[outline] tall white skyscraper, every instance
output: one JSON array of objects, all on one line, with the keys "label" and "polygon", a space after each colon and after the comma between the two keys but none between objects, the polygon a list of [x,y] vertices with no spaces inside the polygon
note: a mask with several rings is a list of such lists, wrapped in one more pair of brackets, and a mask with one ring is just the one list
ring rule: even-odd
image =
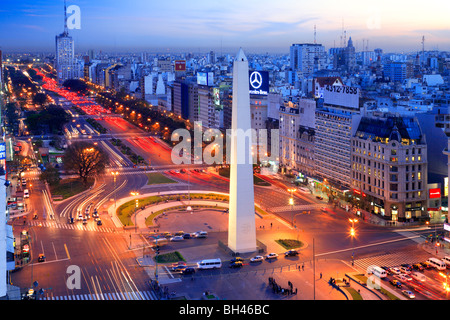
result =
[{"label": "tall white skyscraper", "polygon": [[66,4],[64,4],[64,32],[59,35],[55,36],[56,43],[56,47],[55,68],[57,72],[57,78],[59,83],[62,83],[66,80],[79,78],[79,67],[75,59],[74,47],[74,43],[73,39],[68,32],[67,23]]}]

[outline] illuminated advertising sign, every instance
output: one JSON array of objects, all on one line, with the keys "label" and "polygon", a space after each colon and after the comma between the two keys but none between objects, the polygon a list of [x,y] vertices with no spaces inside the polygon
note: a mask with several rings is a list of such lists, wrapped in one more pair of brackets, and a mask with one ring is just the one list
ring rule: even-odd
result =
[{"label": "illuminated advertising sign", "polygon": [[444,180],[444,197],[448,197],[448,177],[445,177]]},{"label": "illuminated advertising sign", "polygon": [[432,188],[434,189],[429,189],[429,198],[432,199],[437,198],[441,198],[441,192],[440,188]]},{"label": "illuminated advertising sign", "polygon": [[0,145],[0,160],[5,160],[6,158],[6,144],[5,142],[1,142]]},{"label": "illuminated advertising sign", "polygon": [[220,89],[218,88],[213,88],[213,103],[216,108],[217,109],[221,108],[220,99]]},{"label": "illuminated advertising sign", "polygon": [[329,104],[334,105],[357,109],[359,108],[359,89],[357,88],[346,86],[338,86],[326,85],[324,91],[323,96],[325,104]]},{"label": "illuminated advertising sign", "polygon": [[186,71],[186,60],[175,60],[175,71],[183,72]]},{"label": "illuminated advertising sign", "polygon": [[249,86],[250,94],[255,95],[268,95],[269,91],[269,73],[266,71],[249,71]]}]

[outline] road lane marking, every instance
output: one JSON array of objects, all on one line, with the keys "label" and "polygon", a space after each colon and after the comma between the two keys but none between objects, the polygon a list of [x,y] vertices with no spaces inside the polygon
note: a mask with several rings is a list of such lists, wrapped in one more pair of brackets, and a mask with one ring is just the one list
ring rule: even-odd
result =
[{"label": "road lane marking", "polygon": [[64,244],[65,249],[68,259],[69,261],[70,259],[70,257],[68,249],[66,244]]}]

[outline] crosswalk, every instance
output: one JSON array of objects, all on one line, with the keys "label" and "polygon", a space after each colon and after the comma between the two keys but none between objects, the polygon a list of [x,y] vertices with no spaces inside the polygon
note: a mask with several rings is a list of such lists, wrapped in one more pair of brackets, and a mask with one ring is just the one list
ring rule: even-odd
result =
[{"label": "crosswalk", "polygon": [[157,300],[156,295],[151,291],[134,291],[132,292],[121,292],[99,293],[80,294],[72,295],[54,295],[51,293],[43,293],[45,294],[38,299],[40,300],[70,300],[74,301],[81,300]]},{"label": "crosswalk", "polygon": [[418,250],[413,252],[409,251],[405,252],[394,252],[366,258],[358,259],[354,261],[355,266],[365,271],[368,270],[369,266],[377,265],[378,266],[393,267],[397,267],[403,264],[413,264],[426,261],[430,257],[428,253],[422,250]]},{"label": "crosswalk", "polygon": [[114,233],[122,231],[123,230],[117,230],[114,228],[99,226],[84,225],[75,223],[73,224],[69,224],[59,223],[55,221],[33,221],[35,220],[27,222],[29,226],[44,227],[53,228],[77,230],[86,231],[98,232],[109,233]]},{"label": "crosswalk", "polygon": [[304,210],[305,211],[309,210],[318,209],[325,206],[323,205],[325,204],[308,204],[306,205],[297,205],[291,206],[289,205],[276,207],[269,209],[273,212],[279,212],[296,211],[300,211]]}]

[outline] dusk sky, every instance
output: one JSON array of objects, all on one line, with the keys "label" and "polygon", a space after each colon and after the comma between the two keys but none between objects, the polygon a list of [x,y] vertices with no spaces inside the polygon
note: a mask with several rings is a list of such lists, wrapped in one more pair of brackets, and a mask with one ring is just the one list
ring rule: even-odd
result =
[{"label": "dusk sky", "polygon": [[[350,35],[358,51],[362,50],[363,40],[369,40],[369,49],[381,48],[385,51],[408,52],[421,50],[421,38],[425,35],[425,50],[450,50],[450,1],[430,0],[425,2],[417,0],[402,1],[382,0],[375,1],[287,0],[274,1],[234,0],[223,1],[211,0],[168,0],[164,1],[144,0],[67,0],[67,5],[78,5],[81,11],[81,30],[69,30],[75,41],[76,54],[90,49],[108,51],[136,51],[143,50],[165,52],[208,50],[213,49],[235,52],[235,48],[242,47],[248,51],[288,53],[291,43],[314,43],[314,24],[317,30],[316,40],[327,48],[340,45],[343,24],[348,39]],[[63,0],[1,0],[0,15],[0,48],[6,52],[19,51],[54,51],[55,36],[63,31]]]}]

